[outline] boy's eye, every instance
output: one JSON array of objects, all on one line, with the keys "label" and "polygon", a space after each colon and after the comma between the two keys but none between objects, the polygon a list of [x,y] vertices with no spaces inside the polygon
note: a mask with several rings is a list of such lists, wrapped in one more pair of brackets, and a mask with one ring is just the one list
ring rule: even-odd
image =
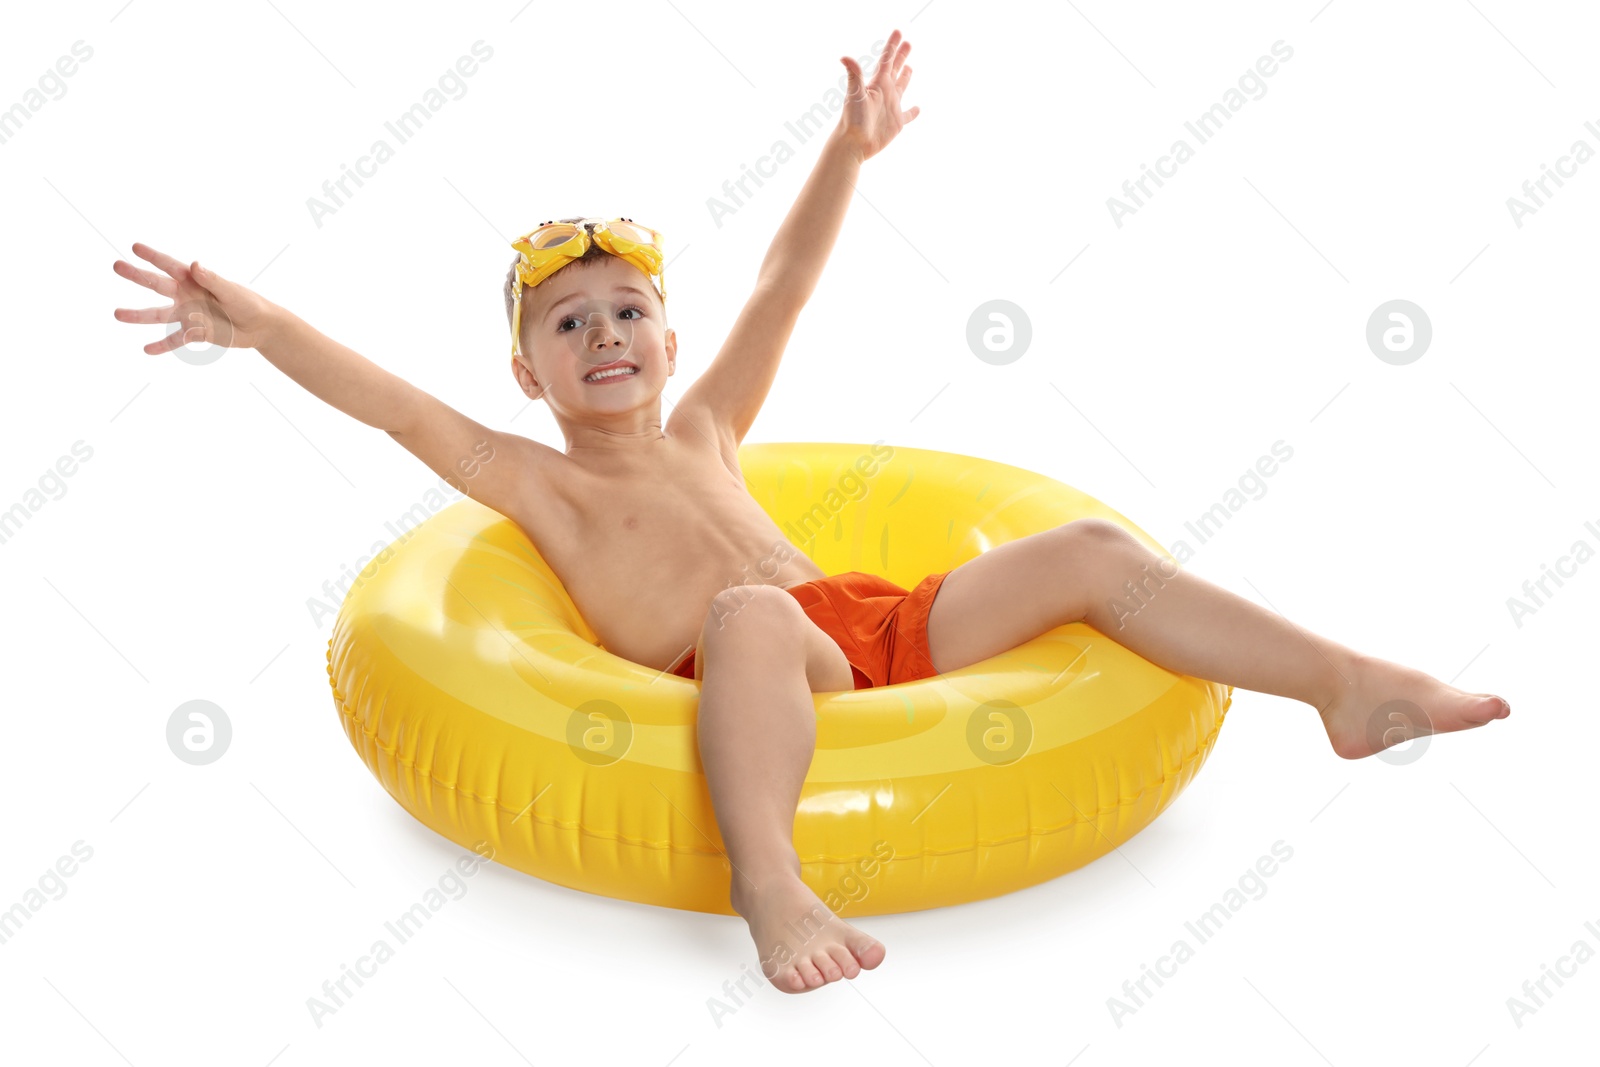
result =
[{"label": "boy's eye", "polygon": [[[569,322],[581,326],[586,320],[570,315],[558,321],[557,328],[558,332],[567,332],[570,327],[566,326]],[[631,311],[637,313],[637,316],[642,317],[644,313],[641,308],[634,306],[628,306],[618,310],[619,316]],[[628,321],[632,321],[631,317]]]}]

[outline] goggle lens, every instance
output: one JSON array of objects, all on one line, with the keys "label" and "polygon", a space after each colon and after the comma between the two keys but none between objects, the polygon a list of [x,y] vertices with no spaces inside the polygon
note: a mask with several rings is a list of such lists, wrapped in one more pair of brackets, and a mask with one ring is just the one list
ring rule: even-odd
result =
[{"label": "goggle lens", "polygon": [[529,240],[533,250],[546,250],[558,247],[578,236],[579,230],[575,224],[565,223],[558,223],[546,227],[534,233]]},{"label": "goggle lens", "polygon": [[615,237],[636,246],[645,247],[653,246],[655,239],[653,234],[646,228],[627,221],[613,221],[607,223],[607,227]]}]

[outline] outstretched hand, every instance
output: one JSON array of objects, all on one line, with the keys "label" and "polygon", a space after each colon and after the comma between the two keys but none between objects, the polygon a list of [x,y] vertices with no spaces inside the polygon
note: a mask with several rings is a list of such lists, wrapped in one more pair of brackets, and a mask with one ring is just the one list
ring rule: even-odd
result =
[{"label": "outstretched hand", "polygon": [[140,242],[132,246],[134,254],[160,268],[167,277],[139,268],[119,259],[112,266],[116,273],[173,300],[172,306],[142,309],[115,308],[116,320],[133,323],[180,323],[176,331],[143,347],[146,353],[156,355],[190,344],[207,343],[230,348],[255,348],[265,340],[275,306],[251,290],[219,276],[196,262],[190,267]]},{"label": "outstretched hand", "polygon": [[857,150],[861,161],[870,158],[890,142],[904,126],[917,117],[920,109],[914,106],[908,111],[901,111],[900,101],[913,69],[909,65],[902,66],[911,46],[896,28],[889,37],[870,82],[863,84],[863,73],[858,63],[851,56],[840,57],[848,76],[848,96],[840,119],[839,132]]}]

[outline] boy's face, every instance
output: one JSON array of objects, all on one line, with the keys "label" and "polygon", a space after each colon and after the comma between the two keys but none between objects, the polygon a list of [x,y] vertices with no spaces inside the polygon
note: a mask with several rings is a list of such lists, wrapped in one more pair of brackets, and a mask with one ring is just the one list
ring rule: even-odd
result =
[{"label": "boy's face", "polygon": [[[618,414],[656,401],[675,368],[676,337],[664,322],[664,308],[648,277],[626,261],[607,255],[582,264],[569,265],[522,294],[521,345],[524,361],[513,360],[513,371],[527,396],[534,399],[544,398],[557,411],[580,420],[588,413]],[[638,370],[597,380],[587,378],[598,369],[620,361]]]}]

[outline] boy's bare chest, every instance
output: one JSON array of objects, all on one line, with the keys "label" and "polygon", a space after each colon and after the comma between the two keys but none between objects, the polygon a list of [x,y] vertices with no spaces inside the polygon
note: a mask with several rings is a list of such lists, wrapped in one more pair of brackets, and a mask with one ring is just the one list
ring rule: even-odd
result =
[{"label": "boy's bare chest", "polygon": [[681,442],[663,443],[658,453],[643,461],[599,470],[572,465],[557,472],[548,524],[539,529],[541,549],[572,555],[592,554],[604,550],[627,550],[653,544],[657,552],[676,542],[694,543],[697,527],[735,522],[763,514],[748,493],[741,472],[708,448],[694,448]]},{"label": "boy's bare chest", "polygon": [[527,532],[607,649],[638,662],[664,667],[697,631],[713,595],[734,584],[791,584],[821,576],[822,572],[792,545],[747,491],[742,474],[714,449],[676,441],[645,461],[599,470],[574,466],[560,472],[543,504],[530,501],[523,514],[512,516]]}]

